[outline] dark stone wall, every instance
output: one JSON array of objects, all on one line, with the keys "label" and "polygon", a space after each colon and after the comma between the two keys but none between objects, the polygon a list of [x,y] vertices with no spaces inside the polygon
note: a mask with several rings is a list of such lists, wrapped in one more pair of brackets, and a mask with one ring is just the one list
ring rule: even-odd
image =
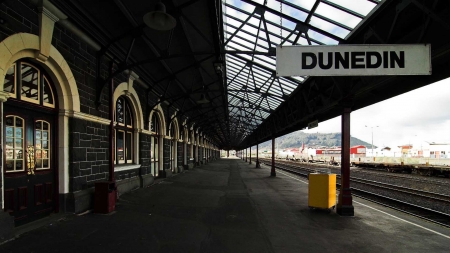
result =
[{"label": "dark stone wall", "polygon": [[177,166],[182,166],[184,162],[184,143],[182,142],[177,142]]},{"label": "dark stone wall", "polygon": [[69,182],[69,187],[71,192],[82,190],[92,187],[96,181],[107,180],[109,175],[109,162],[110,158],[109,153],[109,126],[107,125],[75,118],[69,118]]},{"label": "dark stone wall", "polygon": [[133,178],[139,176],[139,169],[134,169],[130,170],[118,171],[114,173],[116,181],[120,181],[121,180]]},{"label": "dark stone wall", "polygon": [[[75,192],[94,187],[95,181],[107,180],[109,175],[109,126],[81,119],[69,118],[69,184],[70,192]],[[100,106],[96,107],[96,76],[97,67],[96,52],[69,30],[55,22],[52,44],[62,55],[67,62],[74,76],[77,85],[80,101],[80,111],[84,113],[105,119],[109,119],[109,90],[107,85],[102,93]],[[37,8],[28,1],[8,0],[0,3],[0,17],[6,21],[0,28],[0,42],[12,34],[21,32],[39,35],[39,22]],[[135,170],[115,173],[116,180],[120,180],[150,173],[150,136],[140,133],[139,138],[139,163],[142,167],[136,173]],[[134,84],[133,86],[137,93],[143,110],[144,129],[148,129],[149,113],[149,107],[159,99],[154,93],[148,92],[141,86]],[[163,157],[161,161],[164,169],[169,169],[169,140],[164,139],[161,150]],[[109,63],[105,60],[101,63],[99,75],[103,78],[107,77],[109,70]],[[162,104],[163,111],[166,121],[170,121],[169,115],[173,115],[175,108]],[[114,78],[115,87],[121,83],[127,81],[128,77],[123,73]],[[178,165],[183,164],[183,156],[184,152],[182,144],[178,148]],[[178,122],[183,122],[185,118],[179,118]],[[167,128],[170,122],[166,122]],[[190,150],[186,150],[188,155]]]},{"label": "dark stone wall", "polygon": [[189,164],[194,162],[195,161],[190,158],[192,158],[190,154],[192,146],[191,148],[191,144],[188,144],[187,147],[187,154],[186,152],[187,156],[187,163]]},{"label": "dark stone wall", "polygon": [[170,139],[163,138],[163,169],[165,170],[170,169]]},{"label": "dark stone wall", "polygon": [[28,33],[36,35],[40,34],[39,33],[38,20],[38,13],[36,12],[36,8],[27,1],[4,1],[6,2],[0,5],[0,17],[4,20],[4,24],[0,30],[0,41],[15,33]]},{"label": "dark stone wall", "polygon": [[204,154],[204,148],[203,147],[199,147],[199,161],[203,161],[204,159],[203,160]]},{"label": "dark stone wall", "polygon": [[140,175],[145,175],[151,173],[150,158],[151,160],[151,136],[147,134],[141,133],[139,133],[139,162],[141,166],[140,171]]}]

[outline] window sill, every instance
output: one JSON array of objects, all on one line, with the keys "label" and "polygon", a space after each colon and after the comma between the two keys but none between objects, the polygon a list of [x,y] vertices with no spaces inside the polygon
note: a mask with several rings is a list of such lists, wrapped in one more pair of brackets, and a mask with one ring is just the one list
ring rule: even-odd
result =
[{"label": "window sill", "polygon": [[131,170],[140,168],[142,166],[139,164],[125,164],[123,165],[115,165],[114,170],[116,172],[128,170]]}]

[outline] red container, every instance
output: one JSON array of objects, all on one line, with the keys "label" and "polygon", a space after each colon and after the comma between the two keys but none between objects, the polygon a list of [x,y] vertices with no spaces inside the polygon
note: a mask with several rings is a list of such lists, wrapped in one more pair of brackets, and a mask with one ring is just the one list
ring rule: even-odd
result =
[{"label": "red container", "polygon": [[115,209],[116,198],[117,190],[115,183],[116,182],[104,181],[102,182],[95,182],[94,211],[96,213],[109,213],[114,211]]}]

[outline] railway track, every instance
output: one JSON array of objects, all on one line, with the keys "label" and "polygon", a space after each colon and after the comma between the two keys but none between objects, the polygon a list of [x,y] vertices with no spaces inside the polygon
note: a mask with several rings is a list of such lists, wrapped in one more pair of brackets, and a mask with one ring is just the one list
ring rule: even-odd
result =
[{"label": "railway track", "polygon": [[[448,195],[425,191],[418,190],[406,187],[355,177],[351,177],[350,180],[352,184],[352,193],[356,196],[414,216],[443,226],[449,228],[450,228],[450,214],[416,204],[401,198],[401,196],[407,196],[406,199],[414,199],[416,203],[426,203],[437,206],[445,205],[450,206],[450,196]],[[300,166],[302,164],[296,164],[276,161],[275,168],[280,169],[300,176],[307,177],[309,173],[313,173],[318,170],[315,168],[307,168]],[[269,166],[272,160],[264,159],[260,159],[261,162]],[[340,186],[339,181],[340,175],[337,175],[337,185],[338,191]]]},{"label": "railway track", "polygon": [[[354,178],[365,178],[369,176],[371,177],[375,177],[381,182],[389,183],[390,182],[399,182],[401,185],[419,190],[428,191],[450,195],[450,191],[449,182],[447,178],[425,177],[413,174],[395,174],[384,171],[375,171],[371,169],[370,170],[362,169],[364,168],[351,167],[351,173]],[[302,163],[297,161],[293,161],[277,160],[277,163],[287,165],[310,169],[313,171],[315,170],[320,171],[324,168],[329,169],[333,173],[340,175],[340,167],[325,165],[324,164],[320,165],[318,164],[312,165],[309,163]],[[260,159],[266,161],[270,162],[270,160],[264,159]]]}]

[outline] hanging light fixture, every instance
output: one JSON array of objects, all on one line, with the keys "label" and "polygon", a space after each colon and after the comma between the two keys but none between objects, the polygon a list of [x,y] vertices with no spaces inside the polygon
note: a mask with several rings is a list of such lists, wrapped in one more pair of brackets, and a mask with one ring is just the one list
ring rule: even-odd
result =
[{"label": "hanging light fixture", "polygon": [[155,30],[163,31],[167,31],[173,29],[176,25],[176,19],[169,14],[166,13],[166,8],[164,4],[160,2],[158,3],[157,3],[154,11],[151,11],[145,14],[143,18],[144,23],[149,27]]},{"label": "hanging light fixture", "polygon": [[200,97],[200,99],[196,101],[198,105],[199,104],[205,104],[210,102],[206,97],[205,87],[203,84],[203,92]]},{"label": "hanging light fixture", "polygon": [[200,98],[201,99],[197,100],[197,104],[205,104],[211,102],[205,97],[207,96],[203,93],[202,93]]},{"label": "hanging light fixture", "polygon": [[223,61],[219,60],[214,62],[213,63],[214,69],[216,73],[216,74],[221,75],[223,71]]}]

